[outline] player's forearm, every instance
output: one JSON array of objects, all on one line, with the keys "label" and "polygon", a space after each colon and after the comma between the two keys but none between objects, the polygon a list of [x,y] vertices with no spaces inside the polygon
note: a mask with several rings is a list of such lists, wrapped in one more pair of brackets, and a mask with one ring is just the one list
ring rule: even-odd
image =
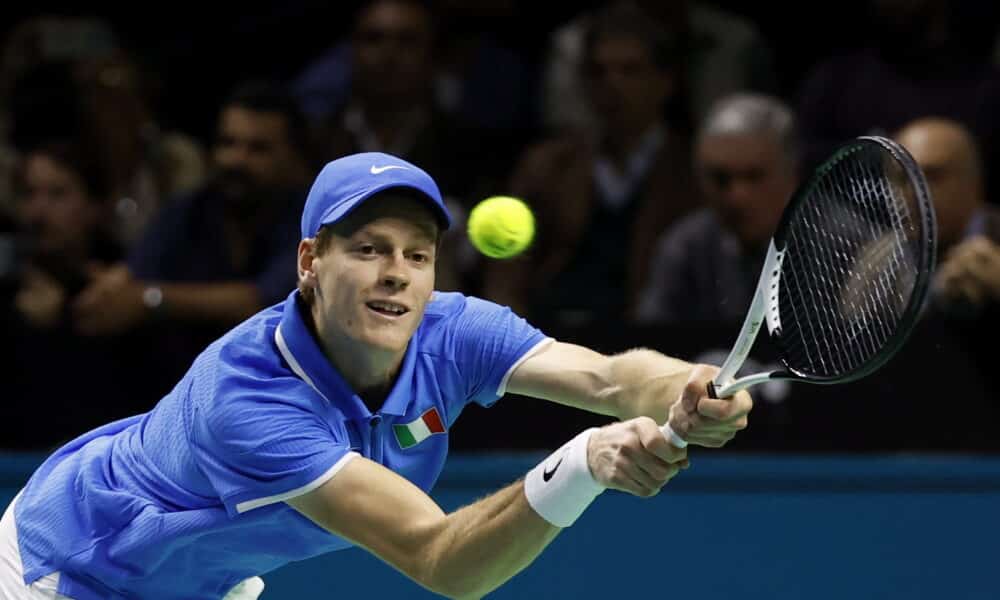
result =
[{"label": "player's forearm", "polygon": [[479,598],[501,585],[532,562],[561,530],[540,517],[529,504],[525,496],[523,482],[518,482],[490,496],[450,514],[436,526],[432,541],[429,545],[429,588],[454,598]]},{"label": "player's forearm", "polygon": [[608,395],[610,403],[615,407],[615,413],[621,421],[640,416],[650,417],[660,424],[666,422],[670,405],[679,398],[692,368],[691,364],[655,351],[646,349],[635,349],[612,357],[608,379],[612,386]]},{"label": "player's forearm", "polygon": [[247,318],[262,308],[259,293],[253,284],[245,282],[223,282],[221,283],[185,283],[165,284],[160,286],[163,296],[161,309],[167,318],[189,321],[211,321],[235,323]]},{"label": "player's forearm", "polygon": [[660,422],[665,420],[671,403],[679,397],[691,368],[690,364],[650,350],[638,349],[609,357],[578,345],[555,342],[520,365],[512,374],[507,387],[507,392],[533,397],[541,398],[595,413],[609,415],[625,420],[639,416],[648,416]]}]

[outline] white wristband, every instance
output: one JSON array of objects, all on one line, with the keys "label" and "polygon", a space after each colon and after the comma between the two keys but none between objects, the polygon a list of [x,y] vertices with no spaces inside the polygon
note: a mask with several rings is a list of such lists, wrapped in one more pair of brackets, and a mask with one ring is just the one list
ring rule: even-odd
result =
[{"label": "white wristband", "polygon": [[664,436],[672,444],[677,448],[682,449],[688,447],[688,442],[677,434],[670,425],[668,420],[660,429]]},{"label": "white wristband", "polygon": [[588,441],[595,428],[591,428],[579,434],[545,459],[527,474],[524,486],[526,498],[533,509],[543,518],[554,525],[564,528],[572,525],[590,504],[605,488],[594,479],[589,467],[587,456]]}]

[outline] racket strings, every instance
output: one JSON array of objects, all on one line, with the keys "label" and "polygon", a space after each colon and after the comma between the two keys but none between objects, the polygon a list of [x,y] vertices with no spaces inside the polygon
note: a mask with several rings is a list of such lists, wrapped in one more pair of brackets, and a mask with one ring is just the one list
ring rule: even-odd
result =
[{"label": "racket strings", "polygon": [[909,176],[878,147],[864,146],[849,154],[840,156],[811,187],[798,205],[787,234],[787,254],[781,277],[781,334],[778,338],[790,367],[810,374],[832,377],[853,371],[866,363],[894,336],[911,297],[918,267],[913,246],[920,221],[915,216],[915,193]]}]

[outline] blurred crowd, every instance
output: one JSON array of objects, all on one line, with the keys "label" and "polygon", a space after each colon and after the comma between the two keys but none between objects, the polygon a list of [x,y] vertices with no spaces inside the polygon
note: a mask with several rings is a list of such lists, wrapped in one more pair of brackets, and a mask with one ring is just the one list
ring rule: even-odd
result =
[{"label": "blurred crowd", "polygon": [[[891,410],[865,430],[873,438],[857,447],[884,449],[1000,449],[992,428],[1000,411],[986,383],[990,340],[1000,329],[1000,45],[997,11],[978,12],[973,3],[938,0],[868,0],[862,14],[872,35],[828,55],[795,58],[808,66],[800,75],[781,70],[788,62],[763,32],[768,23],[698,0],[588,2],[562,12],[536,40],[523,46],[494,34],[489,24],[525,18],[526,4],[500,1],[368,0],[338,11],[335,33],[308,59],[280,70],[236,67],[217,103],[193,89],[163,89],[177,78],[156,70],[111,18],[88,15],[31,14],[6,29],[0,54],[0,448],[46,449],[103,422],[148,410],[175,382],[206,344],[244,318],[282,299],[294,288],[298,219],[311,179],[325,162],[352,152],[379,150],[401,156],[432,173],[457,218],[439,253],[437,288],[482,296],[510,306],[543,329],[614,352],[662,337],[665,351],[680,348],[670,336],[698,337],[700,329],[735,336],[754,288],[770,234],[797,183],[839,143],[864,133],[891,136],[911,152],[928,179],[938,217],[940,246],[931,302],[922,316],[936,336],[914,363],[939,372],[909,373],[909,378],[963,379],[961,417],[933,399],[893,398],[893,386],[877,388]],[[535,210],[539,233],[527,254],[498,262],[476,254],[465,237],[463,218],[478,201],[495,193],[521,197]],[[774,449],[817,433],[818,424],[846,424],[821,411],[807,424],[777,401],[759,411],[763,424],[754,447]],[[210,131],[180,125],[169,99],[182,96],[191,123],[211,122]],[[282,35],[258,40],[280,61]],[[912,435],[877,433],[893,427]]]}]

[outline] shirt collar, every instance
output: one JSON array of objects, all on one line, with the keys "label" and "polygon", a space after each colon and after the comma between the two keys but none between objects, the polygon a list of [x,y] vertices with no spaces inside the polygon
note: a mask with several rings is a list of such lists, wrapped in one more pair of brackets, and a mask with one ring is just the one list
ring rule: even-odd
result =
[{"label": "shirt collar", "polygon": [[[275,331],[275,341],[282,356],[296,375],[352,419],[366,419],[372,416],[366,405],[326,357],[306,325],[298,306],[299,291],[295,289],[284,302],[281,321]],[[378,413],[398,416],[404,415],[412,396],[409,383],[415,366],[419,328],[409,343],[394,386]]]}]

